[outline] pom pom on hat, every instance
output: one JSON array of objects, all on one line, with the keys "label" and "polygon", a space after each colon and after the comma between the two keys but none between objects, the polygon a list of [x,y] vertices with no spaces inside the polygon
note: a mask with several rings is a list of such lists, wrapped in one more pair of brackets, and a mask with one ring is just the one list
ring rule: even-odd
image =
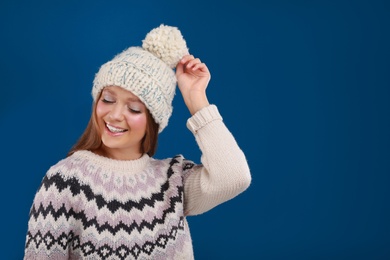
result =
[{"label": "pom pom on hat", "polygon": [[172,113],[172,103],[175,92],[177,81],[174,69],[182,57],[188,53],[188,49],[181,33],[178,28],[162,24],[148,33],[143,41],[142,47],[130,47],[117,55],[111,60],[102,65],[96,75],[93,84],[92,93],[95,103],[103,88],[109,86],[119,86],[131,92],[138,97],[145,105],[150,112],[154,119],[159,125],[159,133],[165,128]]},{"label": "pom pom on hat", "polygon": [[142,48],[148,51],[156,56],[166,63],[171,69],[175,68],[177,64],[184,55],[188,54],[188,49],[181,33],[176,27],[168,26],[162,24],[148,33],[143,41]]}]

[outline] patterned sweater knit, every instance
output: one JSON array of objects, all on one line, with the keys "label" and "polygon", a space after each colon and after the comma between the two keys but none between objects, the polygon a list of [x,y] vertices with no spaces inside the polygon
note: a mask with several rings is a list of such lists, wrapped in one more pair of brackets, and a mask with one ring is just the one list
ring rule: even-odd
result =
[{"label": "patterned sweater knit", "polygon": [[251,177],[245,156],[224,124],[216,106],[211,105],[199,111],[187,121],[187,126],[194,135],[202,153],[201,164],[195,164],[179,155],[165,160],[157,160],[145,154],[140,159],[128,161],[116,160],[100,156],[89,151],[79,151],[57,163],[48,170],[36,194],[31,208],[26,239],[24,259],[194,259],[191,237],[186,216],[201,214],[241,193],[250,185]]}]

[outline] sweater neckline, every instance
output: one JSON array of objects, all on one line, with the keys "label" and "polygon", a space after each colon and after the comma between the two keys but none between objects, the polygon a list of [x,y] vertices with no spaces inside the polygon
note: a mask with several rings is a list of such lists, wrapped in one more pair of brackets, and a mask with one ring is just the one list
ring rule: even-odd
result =
[{"label": "sweater neckline", "polygon": [[136,173],[142,171],[146,166],[150,159],[149,155],[143,154],[139,159],[131,160],[119,160],[113,159],[96,154],[88,150],[75,151],[74,156],[81,157],[88,160],[101,167],[107,169],[126,172],[127,173],[131,172]]}]

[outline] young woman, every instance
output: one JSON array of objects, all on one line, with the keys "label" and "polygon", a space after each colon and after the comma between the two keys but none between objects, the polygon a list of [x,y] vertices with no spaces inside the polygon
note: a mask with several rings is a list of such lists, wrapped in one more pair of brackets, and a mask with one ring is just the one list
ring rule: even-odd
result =
[{"label": "young woman", "polygon": [[[130,47],[102,66],[95,77],[92,93],[94,100],[93,112],[89,123],[84,133],[66,157],[48,170],[36,195],[31,209],[25,248],[25,259],[194,259],[190,233],[186,217],[203,213],[243,192],[250,185],[251,177],[245,156],[224,124],[216,106],[209,104],[205,91],[211,76],[207,66],[189,53],[185,42],[178,28],[162,25],[148,33],[141,47]],[[153,159],[156,148],[158,135],[166,126],[172,111],[172,101],[177,84],[191,115],[187,122],[187,126],[194,136],[202,152],[202,164],[197,165],[180,155],[164,160]]]}]

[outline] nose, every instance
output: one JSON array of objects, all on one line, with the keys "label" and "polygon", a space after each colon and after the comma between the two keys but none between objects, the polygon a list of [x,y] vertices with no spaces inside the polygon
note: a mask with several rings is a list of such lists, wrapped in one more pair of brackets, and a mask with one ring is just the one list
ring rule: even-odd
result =
[{"label": "nose", "polygon": [[113,104],[112,109],[109,114],[109,118],[113,120],[120,121],[121,121],[124,119],[124,115],[123,112],[124,106],[119,105],[121,104],[115,103],[117,104]]}]

